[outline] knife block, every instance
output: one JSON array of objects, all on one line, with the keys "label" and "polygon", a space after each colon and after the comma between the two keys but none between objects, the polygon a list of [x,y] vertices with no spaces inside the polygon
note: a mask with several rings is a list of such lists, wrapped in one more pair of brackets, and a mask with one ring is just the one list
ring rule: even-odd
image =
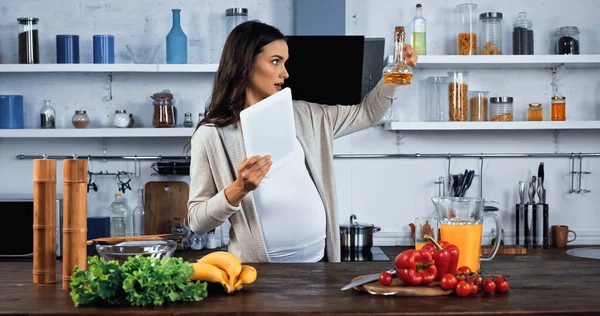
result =
[{"label": "knife block", "polygon": [[[549,244],[548,236],[549,232],[549,208],[548,204],[542,203],[533,204],[527,203],[529,204],[516,204],[515,237],[515,244],[520,246],[521,238],[521,231],[523,232],[523,245],[527,248],[531,247],[534,249],[541,247],[548,250]],[[539,218],[539,210],[541,206],[542,212],[542,233],[540,237],[538,226]],[[521,224],[523,226],[523,230],[521,230]],[[523,220],[521,223],[521,217]]]}]

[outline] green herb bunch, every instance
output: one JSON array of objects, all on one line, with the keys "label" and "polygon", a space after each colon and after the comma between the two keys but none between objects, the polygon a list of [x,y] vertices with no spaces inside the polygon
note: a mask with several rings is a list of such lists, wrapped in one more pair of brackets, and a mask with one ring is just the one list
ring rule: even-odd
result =
[{"label": "green herb bunch", "polygon": [[75,266],[70,285],[70,294],[76,306],[92,304],[129,304],[135,306],[162,305],[167,302],[190,301],[200,301],[207,296],[207,282],[191,281],[190,277],[194,272],[193,267],[179,258],[168,258],[156,259],[139,255],[128,259],[121,265],[115,260],[107,261],[98,256],[88,257],[88,269],[84,271]]}]

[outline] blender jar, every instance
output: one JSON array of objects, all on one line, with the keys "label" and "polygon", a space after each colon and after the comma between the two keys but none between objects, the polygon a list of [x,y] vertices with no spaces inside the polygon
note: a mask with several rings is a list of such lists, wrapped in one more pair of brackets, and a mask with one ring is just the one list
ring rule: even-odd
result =
[{"label": "blender jar", "polygon": [[479,55],[502,55],[502,20],[503,16],[502,13],[496,12],[486,12],[479,15],[481,25],[480,30]]},{"label": "blender jar", "polygon": [[468,121],[468,71],[452,71],[448,72],[449,78],[448,90],[449,110],[449,121]]},{"label": "blender jar", "polygon": [[39,18],[18,18],[18,40],[19,62],[21,64],[39,64],[39,42],[38,25]]},{"label": "blender jar", "polygon": [[425,88],[426,90],[425,98],[426,104],[426,121],[433,122],[443,122],[448,121],[448,89],[449,77],[427,77]]},{"label": "blender jar", "polygon": [[458,11],[459,19],[459,28],[457,38],[457,51],[458,55],[477,55],[477,36],[475,28],[474,17],[474,11],[477,7],[477,5],[472,3],[464,3],[456,6]]}]

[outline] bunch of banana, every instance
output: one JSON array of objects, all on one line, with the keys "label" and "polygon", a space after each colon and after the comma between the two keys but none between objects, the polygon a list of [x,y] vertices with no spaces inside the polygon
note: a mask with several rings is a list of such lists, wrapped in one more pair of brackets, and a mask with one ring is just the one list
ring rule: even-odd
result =
[{"label": "bunch of banana", "polygon": [[201,258],[195,263],[191,264],[194,270],[194,274],[189,278],[196,280],[219,283],[222,285],[227,293],[231,293],[242,289],[243,285],[252,283],[256,280],[257,272],[254,267],[247,265],[242,265],[241,261],[237,256],[225,251],[217,251],[208,254]]}]

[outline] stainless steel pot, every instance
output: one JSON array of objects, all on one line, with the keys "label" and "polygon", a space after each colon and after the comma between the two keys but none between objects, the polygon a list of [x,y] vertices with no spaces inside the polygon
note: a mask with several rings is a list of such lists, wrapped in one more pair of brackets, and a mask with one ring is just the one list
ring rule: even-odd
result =
[{"label": "stainless steel pot", "polygon": [[373,233],[379,232],[381,229],[371,224],[360,224],[357,222],[356,215],[352,214],[350,217],[350,225],[340,225],[341,252],[369,251],[373,245]]}]

